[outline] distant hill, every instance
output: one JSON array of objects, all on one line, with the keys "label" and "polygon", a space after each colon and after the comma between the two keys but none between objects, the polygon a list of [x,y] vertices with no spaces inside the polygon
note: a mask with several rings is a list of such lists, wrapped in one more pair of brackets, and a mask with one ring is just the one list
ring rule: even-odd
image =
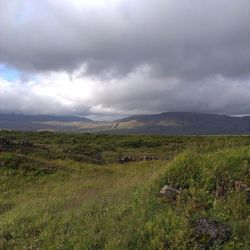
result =
[{"label": "distant hill", "polygon": [[235,134],[250,134],[250,116],[238,117],[233,117],[225,115],[220,115],[200,113],[178,112],[165,112],[160,114],[144,115],[136,115],[111,122],[101,122],[93,121],[84,117],[70,116],[21,115],[11,114],[0,114],[0,129],[21,130],[47,130],[60,131],[83,132],[101,132],[119,134],[155,134],[178,135],[218,135],[227,134],[231,135]]},{"label": "distant hill", "polygon": [[234,117],[223,115],[208,114],[200,113],[178,112],[165,112],[160,114],[146,115],[137,115],[115,121],[117,122],[116,129],[124,130],[124,132],[128,131],[132,133],[155,134],[166,134],[195,135],[206,134],[210,135],[217,134],[250,134],[250,116],[240,117]]},{"label": "distant hill", "polygon": [[92,120],[88,119],[84,117],[74,116],[64,116],[42,115],[32,115],[12,114],[0,114],[0,129],[21,130],[32,130],[30,131],[39,130],[57,130],[54,126],[49,123],[54,122],[64,123],[68,124],[73,122],[88,123],[92,123]]},{"label": "distant hill", "polygon": [[0,114],[0,121],[11,122],[22,122],[35,121],[39,122],[56,121],[69,122],[76,121],[87,122],[91,122],[93,121],[89,119],[84,117],[76,116],[62,116],[44,115],[31,115],[13,114]]}]

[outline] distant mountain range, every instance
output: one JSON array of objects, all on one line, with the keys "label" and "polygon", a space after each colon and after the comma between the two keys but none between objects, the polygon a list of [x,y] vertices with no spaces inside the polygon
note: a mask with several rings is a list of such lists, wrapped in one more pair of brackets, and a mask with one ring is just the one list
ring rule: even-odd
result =
[{"label": "distant mountain range", "polygon": [[130,117],[116,121],[121,125],[117,126],[121,128],[126,124],[135,133],[143,133],[164,134],[197,135],[206,134],[210,135],[223,134],[250,134],[250,116],[240,117],[233,117],[224,115],[220,115],[199,113],[177,112],[166,112],[161,114],[149,115],[138,115]]},{"label": "distant mountain range", "polygon": [[235,117],[224,115],[220,115],[199,113],[177,112],[165,112],[160,114],[144,115],[137,115],[117,120],[111,122],[107,121],[100,122],[91,120],[84,117],[70,116],[25,115],[7,114],[0,114],[0,129],[40,131],[43,130],[81,132],[100,132],[120,134],[155,134],[178,135],[216,135],[227,134],[231,135],[236,134],[250,134],[250,116],[239,117]]},{"label": "distant mountain range", "polygon": [[55,126],[51,126],[50,124],[51,122],[55,122],[69,124],[74,122],[85,123],[89,123],[93,122],[91,120],[84,117],[74,116],[63,116],[41,115],[32,115],[12,114],[0,114],[0,129],[19,130],[29,131],[44,130],[57,130]]}]

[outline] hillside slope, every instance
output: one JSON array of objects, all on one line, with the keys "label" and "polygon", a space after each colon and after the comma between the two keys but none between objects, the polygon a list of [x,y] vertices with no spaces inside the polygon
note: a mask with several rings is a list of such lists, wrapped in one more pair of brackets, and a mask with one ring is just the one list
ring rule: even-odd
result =
[{"label": "hillside slope", "polygon": [[117,122],[116,129],[125,132],[137,133],[158,134],[182,134],[186,135],[191,134],[195,135],[196,134],[250,134],[250,121],[249,117],[232,117],[224,115],[204,114],[199,113],[177,112],[164,113],[152,115],[141,115],[133,116],[123,119],[115,121]]},{"label": "hillside slope", "polygon": [[[27,130],[29,131],[44,130],[60,130],[60,127],[53,126],[53,122],[55,122],[61,124],[65,124],[65,125],[73,123],[86,123],[91,124],[93,121],[84,117],[74,116],[64,116],[42,115],[33,115],[11,114],[0,114],[0,129],[4,129],[17,130],[23,131]],[[67,126],[65,130],[71,130]]]},{"label": "hillside slope", "polygon": [[[187,137],[91,135],[52,133],[22,133],[0,131],[2,150],[0,157],[0,249],[117,249],[121,250],[184,249],[223,249],[248,250],[250,246],[250,208],[249,197],[250,175],[250,137]],[[159,196],[159,191],[165,184],[180,191],[180,195],[175,199],[166,199]],[[122,164],[113,161],[120,155],[133,155],[137,160]],[[93,157],[95,153],[101,151],[104,160],[94,164],[80,155]],[[141,154],[152,154],[153,151],[159,160],[141,160]],[[170,160],[163,158],[170,150],[173,154]],[[23,143],[23,137],[30,142]],[[210,224],[204,225],[204,221]]]}]

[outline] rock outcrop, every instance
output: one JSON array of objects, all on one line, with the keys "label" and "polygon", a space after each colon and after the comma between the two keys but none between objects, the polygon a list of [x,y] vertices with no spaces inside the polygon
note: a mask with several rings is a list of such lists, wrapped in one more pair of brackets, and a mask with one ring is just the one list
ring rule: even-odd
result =
[{"label": "rock outcrop", "polygon": [[124,156],[118,159],[118,163],[122,163],[120,164],[125,163],[126,163],[134,161],[134,159],[132,157],[128,156]]},{"label": "rock outcrop", "polygon": [[226,224],[221,223],[215,220],[207,218],[202,218],[195,221],[194,226],[194,237],[197,243],[197,246],[202,249],[208,249],[211,247],[215,244],[221,245],[228,241],[232,233],[230,226]]},{"label": "rock outcrop", "polygon": [[159,194],[160,196],[169,200],[176,200],[177,196],[182,194],[181,193],[179,190],[178,190],[174,188],[167,185],[166,185],[160,190]]}]

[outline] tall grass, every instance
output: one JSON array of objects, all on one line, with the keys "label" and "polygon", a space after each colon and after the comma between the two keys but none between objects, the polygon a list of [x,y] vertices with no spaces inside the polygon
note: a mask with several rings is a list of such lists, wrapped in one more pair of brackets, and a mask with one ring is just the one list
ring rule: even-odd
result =
[{"label": "tall grass", "polygon": [[[134,162],[125,164],[109,163],[99,165],[79,162],[69,158],[54,157],[48,158],[42,154],[34,152],[23,154],[13,152],[0,154],[0,187],[0,249],[134,249],[194,249],[198,248],[193,235],[193,223],[197,218],[208,217],[224,223],[229,223],[232,229],[230,240],[223,245],[214,245],[212,249],[250,249],[250,218],[249,195],[246,191],[234,188],[237,181],[250,186],[250,148],[246,139],[238,137],[229,140],[212,138],[201,138],[199,144],[194,137],[195,143],[186,142],[182,147],[182,152],[177,154],[171,161],[162,160],[146,162]],[[176,201],[166,201],[158,196],[159,189],[166,184],[181,190],[181,195]],[[166,144],[162,143],[162,148],[171,147],[177,143],[186,139],[181,138],[169,137]],[[126,143],[121,153],[132,151],[141,155],[141,148],[130,148],[132,144]],[[157,148],[161,139],[152,137],[157,143],[150,144],[157,153],[162,153],[161,149]],[[52,135],[54,142],[58,135]],[[209,144],[213,139],[214,147]],[[37,136],[30,133],[29,137]],[[52,142],[48,147],[55,146]],[[52,168],[53,171],[44,171]]]}]

